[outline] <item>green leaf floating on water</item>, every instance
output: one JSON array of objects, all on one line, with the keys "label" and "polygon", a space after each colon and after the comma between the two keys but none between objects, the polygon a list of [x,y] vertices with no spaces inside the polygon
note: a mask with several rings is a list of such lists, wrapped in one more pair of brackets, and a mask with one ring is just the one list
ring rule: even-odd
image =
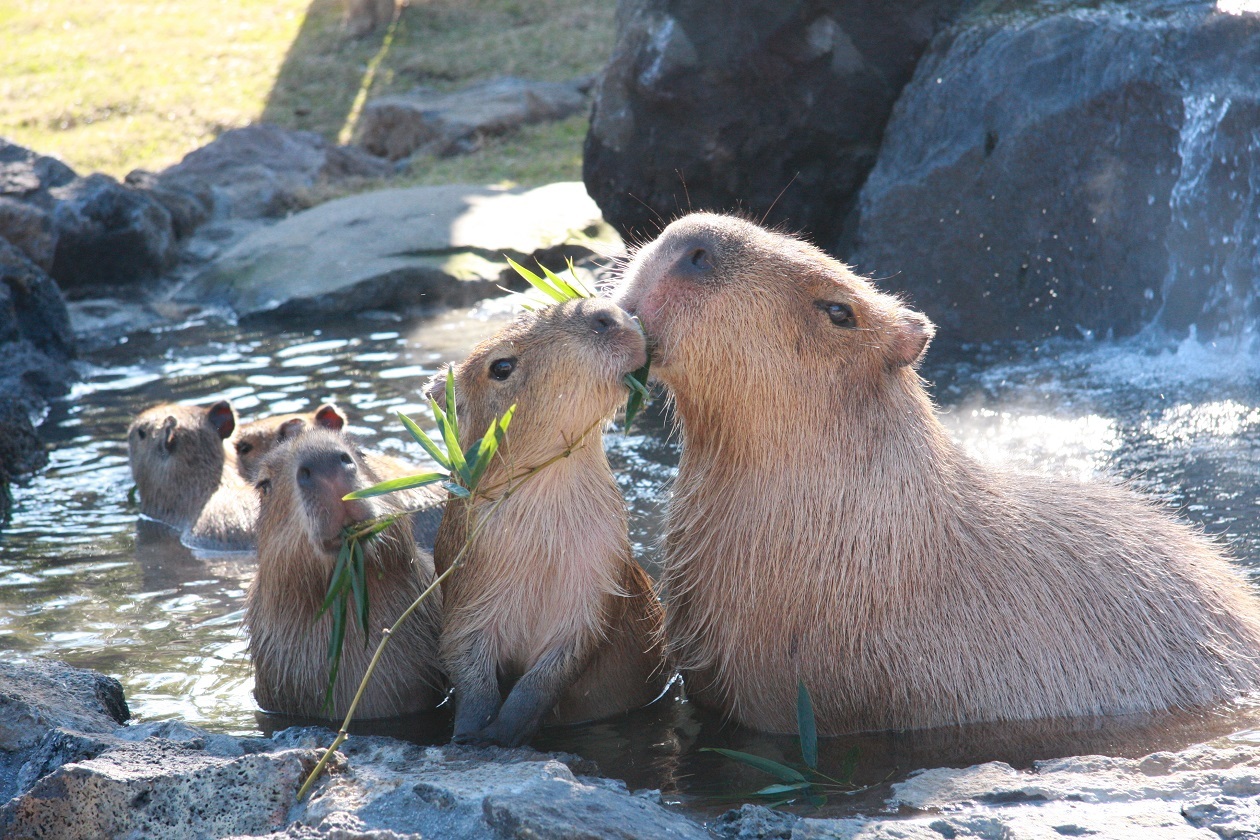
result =
[{"label": "green leaf floating on water", "polygon": [[809,783],[805,776],[796,769],[784,764],[753,754],[721,748],[715,748],[705,747],[701,751],[713,752],[756,768],[773,776],[785,783]]}]

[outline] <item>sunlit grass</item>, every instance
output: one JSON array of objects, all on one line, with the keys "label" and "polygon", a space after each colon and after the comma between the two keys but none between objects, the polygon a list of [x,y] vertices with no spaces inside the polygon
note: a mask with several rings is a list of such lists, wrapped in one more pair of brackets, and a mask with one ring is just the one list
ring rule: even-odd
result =
[{"label": "sunlit grass", "polygon": [[[599,71],[612,46],[614,0],[416,0],[404,10],[387,45],[382,31],[361,40],[347,40],[340,28],[340,0],[204,0],[198,3],[169,0],[117,0],[104,4],[63,0],[0,0],[0,136],[61,158],[81,172],[99,170],[120,176],[134,168],[161,169],[228,129],[262,119],[285,127],[314,130],[333,140],[348,133],[356,99],[423,85],[446,90],[507,74],[543,80],[562,80]],[[467,158],[440,161],[411,175],[414,183],[447,183],[462,180],[532,184],[579,177],[584,117],[537,128],[493,142]]]}]

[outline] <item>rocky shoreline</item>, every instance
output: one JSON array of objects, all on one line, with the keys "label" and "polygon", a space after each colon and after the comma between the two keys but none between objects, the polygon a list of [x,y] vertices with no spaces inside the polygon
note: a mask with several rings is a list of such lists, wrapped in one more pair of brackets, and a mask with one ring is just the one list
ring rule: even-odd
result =
[{"label": "rocky shoreline", "polygon": [[659,791],[629,791],[624,783],[600,777],[598,767],[577,756],[491,748],[423,747],[383,736],[351,736],[305,802],[296,801],[296,791],[334,736],[330,729],[290,727],[269,738],[216,735],[176,721],[131,723],[121,685],[110,677],[47,660],[0,664],[0,802],[0,835],[9,838],[88,838],[111,837],[415,840],[422,838],[530,838],[536,840],[583,838],[736,838],[744,840],[933,840],[952,837],[1033,838],[1068,836],[1249,839],[1260,836],[1260,755],[1252,733],[1235,736],[1232,743],[1157,753],[1138,759],[1087,756],[1040,762],[1027,772],[999,763],[921,771],[896,784],[878,815],[819,820],[748,804],[703,823],[676,805],[665,804]]}]

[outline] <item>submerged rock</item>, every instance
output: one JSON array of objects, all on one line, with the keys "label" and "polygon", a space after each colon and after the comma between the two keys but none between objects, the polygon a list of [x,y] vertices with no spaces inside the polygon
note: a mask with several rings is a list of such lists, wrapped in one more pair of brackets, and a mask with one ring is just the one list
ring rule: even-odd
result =
[{"label": "submerged rock", "polygon": [[646,238],[688,210],[741,211],[828,242],[838,234],[876,157],[887,116],[934,31],[962,5],[962,0],[900,0],[894,3],[863,3],[846,0],[741,0],[720,5],[673,0],[630,0],[618,4],[616,41],[611,59],[598,83],[584,160],[584,181],[608,220],[626,237]]},{"label": "submerged rock", "polygon": [[476,84],[459,91],[443,93],[425,89],[373,99],[366,104],[357,131],[357,143],[374,155],[396,160],[418,153],[443,156],[468,152],[478,147],[484,137],[506,134],[533,123],[563,119],[586,109],[587,99],[581,83],[536,82],[512,77],[506,77]]},{"label": "submerged rock", "polygon": [[530,190],[503,190],[455,185],[382,190],[330,201],[248,235],[181,290],[178,298],[225,305],[243,316],[262,314],[299,315],[399,309],[414,306],[463,305],[495,292],[505,253],[520,261],[536,251],[568,243],[615,247],[615,242],[592,242],[591,237],[602,234],[599,212],[579,183],[558,183]]},{"label": "submerged rock", "polygon": [[935,38],[894,109],[875,168],[862,191],[853,259],[861,270],[887,279],[942,326],[944,335],[968,340],[1130,335],[1154,323],[1183,335],[1193,326],[1202,334],[1241,332],[1260,316],[1260,143],[1255,134],[1260,108],[1255,72],[1260,63],[1260,25],[1255,14],[1222,12],[1227,4],[1150,1],[1120,4],[1006,4],[1019,10],[965,18]]}]

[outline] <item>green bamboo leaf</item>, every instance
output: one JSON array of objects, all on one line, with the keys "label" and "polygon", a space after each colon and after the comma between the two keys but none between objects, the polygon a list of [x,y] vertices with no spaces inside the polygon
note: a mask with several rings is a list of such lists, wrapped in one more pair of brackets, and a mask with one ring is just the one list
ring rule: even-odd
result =
[{"label": "green bamboo leaf", "polygon": [[563,295],[568,300],[578,299],[582,296],[562,277],[540,263],[539,265],[546,277],[553,287]]},{"label": "green bamboo leaf", "polygon": [[366,576],[366,564],[361,542],[355,541],[351,569],[351,582],[352,592],[355,604],[355,614],[364,636],[364,646],[368,648],[368,596]]},{"label": "green bamboo leaf", "polygon": [[448,366],[446,372],[446,385],[445,389],[446,403],[445,409],[446,413],[445,419],[448,421],[457,441],[459,437],[458,417],[455,382],[452,366]]},{"label": "green bamboo leaf", "polygon": [[778,795],[806,789],[812,786],[810,782],[799,782],[792,784],[777,784],[768,786],[755,792],[755,795],[765,796]]},{"label": "green bamboo leaf", "polygon": [[465,455],[469,466],[469,488],[475,489],[498,448],[498,440],[497,436],[498,420],[491,421],[490,426],[480,440],[471,447]]},{"label": "green bamboo leaf", "polygon": [[647,384],[649,380],[651,362],[649,358],[642,367],[624,377],[623,382],[629,387],[631,392],[627,402],[625,413],[625,428],[628,433],[632,423],[643,406],[650,393]]},{"label": "green bamboo leaf", "polygon": [[466,488],[452,481],[446,481],[443,486],[450,494],[459,498],[467,499],[471,497],[470,491]]},{"label": "green bamboo leaf", "polygon": [[498,429],[496,432],[496,438],[498,445],[502,445],[509,425],[513,417],[517,406],[514,404],[507,409],[503,416],[499,418]]},{"label": "green bamboo leaf", "polygon": [[128,504],[133,505],[137,504],[138,485],[132,484],[127,494],[127,500]]},{"label": "green bamboo leaf", "polygon": [[370,487],[358,490],[343,496],[344,501],[363,499],[416,488],[438,482],[449,478],[449,474],[441,472],[432,472],[397,478],[381,482]]},{"label": "green bamboo leaf", "polygon": [[350,551],[349,542],[344,538],[330,578],[326,596],[316,616],[317,619],[327,612],[337,598],[344,590],[344,581],[346,569],[350,559]]},{"label": "green bamboo leaf", "polygon": [[505,255],[505,258],[511,267],[534,288],[547,296],[557,303],[563,303],[570,298],[541,277]]},{"label": "green bamboo leaf", "polygon": [[714,752],[761,770],[787,783],[808,782],[805,776],[792,767],[752,754],[721,748],[702,748],[702,751]]},{"label": "green bamboo leaf", "polygon": [[860,755],[860,748],[857,746],[852,746],[845,754],[842,760],[837,776],[837,780],[844,784],[851,784],[854,776]]},{"label": "green bamboo leaf", "polygon": [[[452,470],[451,462],[444,451],[413,421],[404,414],[399,413],[398,417],[413,437],[437,463],[448,471]],[[437,405],[431,401],[434,406]]]},{"label": "green bamboo leaf", "polygon": [[818,743],[815,714],[811,696],[803,680],[798,680],[797,715],[798,729],[802,761],[811,769],[817,769],[818,759]]},{"label": "green bamboo leaf", "polygon": [[593,298],[597,296],[595,290],[586,284],[577,271],[572,257],[567,257],[566,261],[571,278],[570,284],[582,297],[589,298]]},{"label": "green bamboo leaf", "polygon": [[333,610],[333,624],[330,636],[329,657],[330,661],[329,674],[324,703],[326,714],[331,716],[333,709],[333,701],[334,691],[339,671],[340,659],[344,638],[346,615],[346,604],[344,599],[338,603],[338,609]]}]

